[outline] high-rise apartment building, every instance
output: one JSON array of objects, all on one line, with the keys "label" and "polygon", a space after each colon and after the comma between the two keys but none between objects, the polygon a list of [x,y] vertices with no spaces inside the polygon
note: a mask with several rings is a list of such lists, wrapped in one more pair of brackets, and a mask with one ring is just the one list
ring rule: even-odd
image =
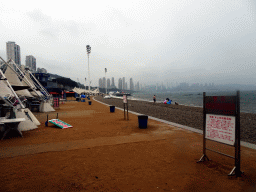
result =
[{"label": "high-rise apartment building", "polygon": [[134,89],[134,85],[133,80],[134,79],[130,78],[130,90],[133,91]]},{"label": "high-rise apartment building", "polygon": [[111,82],[111,87],[114,88],[115,86],[114,77],[112,77]]},{"label": "high-rise apartment building", "polygon": [[123,79],[119,78],[118,83],[118,89],[122,90],[123,86],[122,88],[122,80]]},{"label": "high-rise apartment building", "polygon": [[125,90],[126,89],[125,84],[126,86],[125,81],[125,77],[123,77],[122,82],[123,83],[122,88]]},{"label": "high-rise apartment building", "polygon": [[103,77],[103,87],[101,88],[106,88],[106,79],[107,78]]},{"label": "high-rise apartment building", "polygon": [[110,79],[108,77],[107,82],[107,87],[109,90],[110,86]]},{"label": "high-rise apartment building", "polygon": [[103,88],[103,82],[101,77],[99,80],[99,88]]},{"label": "high-rise apartment building", "polygon": [[11,59],[19,66],[21,66],[20,48],[20,46],[11,41],[8,41],[6,44],[7,62],[10,58]]},{"label": "high-rise apartment building", "polygon": [[36,58],[34,56],[30,55],[28,56],[26,56],[26,67],[28,67],[32,72],[36,72]]},{"label": "high-rise apartment building", "polygon": [[140,89],[139,82],[137,82],[136,87],[136,91],[139,91]]}]

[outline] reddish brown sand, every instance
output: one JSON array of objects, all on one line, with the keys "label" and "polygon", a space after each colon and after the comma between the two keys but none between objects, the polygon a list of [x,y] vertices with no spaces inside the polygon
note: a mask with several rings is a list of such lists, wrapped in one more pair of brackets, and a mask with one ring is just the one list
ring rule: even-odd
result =
[{"label": "reddish brown sand", "polygon": [[[147,191],[240,191],[256,191],[255,185],[256,173],[256,150],[241,147],[241,167],[245,174],[240,178],[231,177],[227,176],[234,166],[234,160],[212,152],[206,152],[211,161],[200,163],[196,163],[202,155],[202,135],[170,126],[153,120],[148,120],[148,129],[139,129],[137,116],[129,113],[129,121],[124,120],[123,111],[118,110],[114,113],[109,113],[109,107],[93,101],[91,106],[86,103],[71,101],[61,105],[57,111],[49,113],[51,118],[55,118],[58,111],[60,119],[75,127],[67,129],[60,129],[53,126],[45,127],[43,123],[37,129],[23,133],[23,138],[17,137],[10,137],[0,142],[0,162],[1,166],[0,183],[0,191]],[[234,154],[234,148],[212,142],[207,142],[207,147],[232,155]],[[41,122],[46,121],[46,113],[35,113]]]}]

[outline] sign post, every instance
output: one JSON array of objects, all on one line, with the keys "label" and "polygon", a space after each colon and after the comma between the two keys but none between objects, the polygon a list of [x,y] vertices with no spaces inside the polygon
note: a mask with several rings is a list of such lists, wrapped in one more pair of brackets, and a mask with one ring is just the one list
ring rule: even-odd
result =
[{"label": "sign post", "polygon": [[124,111],[124,121],[126,118],[125,111],[126,105],[127,107],[127,120],[129,120],[128,113],[128,104],[127,95],[123,95]]},{"label": "sign post", "polygon": [[[240,177],[242,173],[240,169],[240,94],[238,90],[236,96],[205,96],[205,91],[203,94],[203,155],[198,162],[209,160],[206,154],[206,150],[209,150],[231,158],[235,159],[235,166],[231,172],[230,172],[229,176],[236,175],[234,176]],[[206,139],[221,143],[235,147],[235,157],[206,148]]]}]

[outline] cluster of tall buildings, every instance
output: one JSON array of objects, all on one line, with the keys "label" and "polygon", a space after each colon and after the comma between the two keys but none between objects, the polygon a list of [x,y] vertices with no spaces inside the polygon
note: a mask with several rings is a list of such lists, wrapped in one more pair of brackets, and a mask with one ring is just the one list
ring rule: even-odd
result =
[{"label": "cluster of tall buildings", "polygon": [[[11,59],[19,66],[21,66],[20,46],[15,43],[16,42],[9,41],[6,43],[6,47],[7,61],[10,59]],[[25,66],[27,67],[32,71],[30,72],[36,73],[34,72],[43,73],[47,73],[46,69],[42,68],[36,68],[36,58],[34,56],[30,55],[28,55],[27,57],[26,55]]]},{"label": "cluster of tall buildings", "polygon": [[132,77],[131,79],[130,77],[129,82],[127,82],[125,81],[125,77],[120,78],[118,79],[118,83],[116,87],[114,78],[113,76],[110,81],[109,77],[107,80],[105,77],[99,79],[99,88],[102,88],[113,89],[117,88],[121,90],[125,90],[138,91],[139,89],[139,82],[136,83],[138,84],[134,84]]}]

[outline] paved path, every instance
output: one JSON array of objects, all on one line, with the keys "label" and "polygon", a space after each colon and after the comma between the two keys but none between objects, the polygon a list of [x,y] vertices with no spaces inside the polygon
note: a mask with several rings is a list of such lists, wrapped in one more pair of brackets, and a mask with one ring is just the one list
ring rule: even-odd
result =
[{"label": "paved path", "polygon": [[55,151],[62,151],[71,150],[101,146],[114,145],[137,142],[146,141],[163,140],[169,137],[169,135],[165,133],[166,134],[155,134],[157,135],[149,134],[135,134],[127,136],[105,137],[101,137],[94,139],[80,140],[65,142],[51,143],[28,145],[13,147],[9,147],[1,148],[0,151],[0,158],[13,157],[23,155],[35,154],[39,153]]}]

